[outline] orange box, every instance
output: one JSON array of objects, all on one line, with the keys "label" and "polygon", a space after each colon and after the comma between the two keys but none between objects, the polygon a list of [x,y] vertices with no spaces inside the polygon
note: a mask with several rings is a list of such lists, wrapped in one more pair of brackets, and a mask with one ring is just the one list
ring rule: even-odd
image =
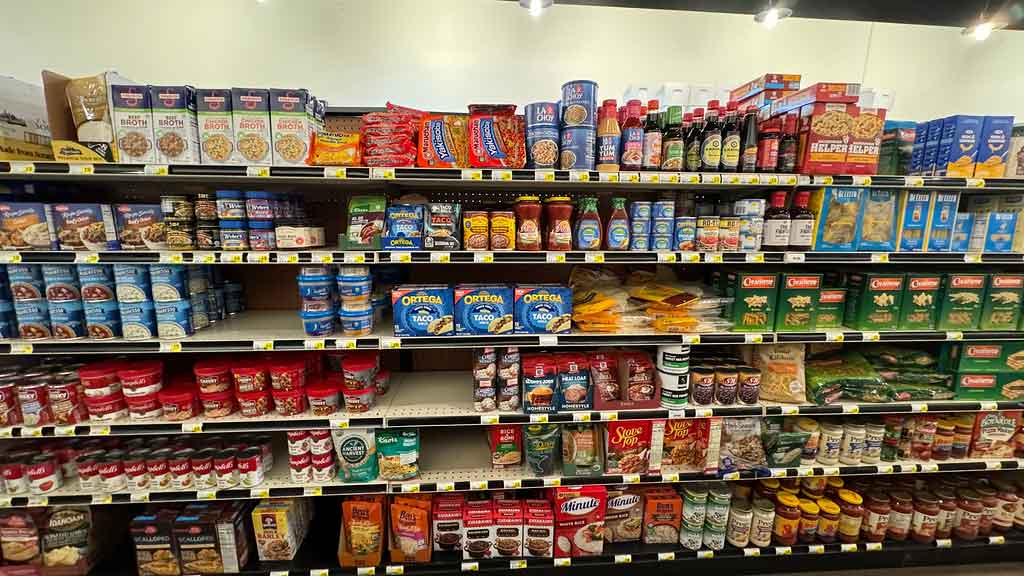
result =
[{"label": "orange box", "polygon": [[679,533],[682,516],[682,498],[676,493],[649,493],[645,495],[642,539],[645,544],[674,544],[679,542]]},{"label": "orange box", "polygon": [[853,120],[850,134],[849,147],[846,159],[846,174],[876,174],[879,160],[880,148],[887,110],[883,109],[871,108],[859,108],[855,106],[849,106],[849,112]]}]

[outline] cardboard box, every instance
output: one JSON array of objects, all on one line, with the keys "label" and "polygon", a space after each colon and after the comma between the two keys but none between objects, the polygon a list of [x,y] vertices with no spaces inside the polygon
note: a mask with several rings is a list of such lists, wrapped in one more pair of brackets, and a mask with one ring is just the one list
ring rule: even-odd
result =
[{"label": "cardboard box", "polygon": [[176,515],[173,510],[159,510],[136,516],[132,521],[129,528],[135,548],[135,554],[139,576],[163,576],[181,573],[177,544],[173,534],[173,528]]},{"label": "cardboard box", "polygon": [[196,111],[201,162],[207,165],[219,165],[242,164],[242,159],[235,146],[232,112],[232,97],[230,89],[196,89]]},{"label": "cardboard box", "polygon": [[772,90],[765,90],[737,102],[737,109],[742,112],[749,107],[753,107],[759,109],[770,105],[777,100],[795,93],[795,90],[788,90],[774,89]]},{"label": "cardboard box", "polygon": [[847,188],[830,187],[812,191],[809,208],[815,214],[814,251],[856,251],[861,232],[860,204],[862,200],[863,188]]},{"label": "cardboard box", "polygon": [[153,126],[152,104],[149,87],[145,85],[111,85],[113,107],[112,111],[115,142],[121,163],[154,163],[157,155],[156,143]]},{"label": "cardboard box", "polygon": [[492,551],[495,541],[495,529],[492,504],[489,500],[467,502],[463,511],[464,543],[463,558],[467,560],[478,560],[492,557],[496,553]]},{"label": "cardboard box", "polygon": [[495,534],[495,540],[494,549],[496,557],[516,557],[523,556],[524,544],[524,513],[521,500],[501,500],[495,502],[494,514]]},{"label": "cardboard box", "polygon": [[936,327],[940,330],[976,330],[979,324],[987,279],[986,274],[970,273],[948,273],[944,278],[942,295],[939,300],[939,314]]},{"label": "cardboard box", "polygon": [[921,175],[928,176],[936,175],[937,163],[943,124],[943,119],[928,121]]},{"label": "cardboard box", "polygon": [[50,144],[50,134],[44,101],[44,96],[41,87],[4,76],[0,76],[0,161],[14,160],[33,161],[53,161],[53,151]]},{"label": "cardboard box", "polygon": [[770,112],[771,116],[776,116],[802,107],[807,104],[814,103],[836,103],[853,104],[857,102],[860,92],[860,84],[854,83],[815,83],[793,94],[785,97],[773,103]]},{"label": "cardboard box", "polygon": [[925,145],[927,139],[928,127],[927,123],[922,122],[916,124],[914,139],[910,157],[909,170],[908,175],[922,175],[924,167]]},{"label": "cardboard box", "polygon": [[950,249],[951,252],[967,252],[970,248],[970,242],[975,220],[975,214],[967,212],[958,212],[955,219],[952,242]]},{"label": "cardboard box", "polygon": [[[815,102],[802,106],[799,110],[797,172],[804,174],[841,174],[847,172],[847,159],[853,122],[851,120],[857,108],[851,104]],[[877,151],[874,158],[877,165]]]},{"label": "cardboard box", "polygon": [[846,159],[846,173],[853,174],[878,174],[878,166],[882,142],[884,124],[887,110],[876,108],[860,108],[851,105],[849,112],[853,119],[853,125],[850,135],[849,147]]},{"label": "cardboard box", "polygon": [[196,103],[196,91],[193,86],[184,86],[150,86],[150,93],[153,110],[153,120],[157,163],[164,164],[200,164],[199,136]]},{"label": "cardboard box", "polygon": [[93,140],[80,138],[66,91],[73,79],[49,70],[42,70],[42,78],[47,117],[52,138],[50,143],[55,161],[66,162],[87,162],[94,163],[117,162],[119,157],[114,142],[114,133],[112,122],[113,101],[110,86],[114,84],[135,84],[131,80],[113,72],[106,72],[95,76],[95,83],[101,85],[106,94],[106,108],[102,116],[93,121],[99,130],[90,131],[94,134],[101,133],[104,137]]},{"label": "cardboard box", "polygon": [[780,285],[775,323],[775,332],[810,332],[815,330],[817,312],[816,305],[822,285],[822,274],[794,273],[782,273],[780,277]]},{"label": "cardboard box", "polygon": [[969,456],[971,458],[1012,458],[1015,454],[1015,446],[1014,437],[1017,432],[1021,422],[1021,411],[1016,411],[994,412],[979,412],[976,417]]},{"label": "cardboard box", "polygon": [[607,543],[639,541],[642,535],[644,500],[643,495],[638,488],[622,486],[617,486],[608,488],[608,497],[605,515],[605,524],[604,538]]},{"label": "cardboard box", "polygon": [[1007,161],[1006,177],[1020,178],[1024,176],[1024,124],[1020,124],[1013,127],[1011,134],[1010,146],[1010,150]]},{"label": "cardboard box", "polygon": [[839,328],[843,326],[845,315],[846,288],[822,288],[818,294],[818,300],[816,304],[816,310],[815,329],[818,330],[825,328]]},{"label": "cardboard box", "polygon": [[933,194],[925,191],[904,190],[900,191],[897,226],[898,230],[897,251],[902,252],[924,252],[926,248],[926,240],[928,229],[928,222]]},{"label": "cardboard box", "polygon": [[450,552],[462,549],[463,537],[463,507],[465,503],[465,498],[453,498],[441,497],[446,495],[440,495],[434,499],[433,505],[432,518],[433,547],[434,551],[443,551]]},{"label": "cardboard box", "polygon": [[264,89],[232,88],[232,112],[234,139],[234,146],[240,156],[242,163],[250,165],[270,165],[272,161],[272,139],[270,119],[269,92]]},{"label": "cardboard box", "polygon": [[1014,117],[1010,116],[985,116],[983,122],[974,172],[974,177],[985,178],[1000,178],[1006,176],[1006,167],[1009,156]]},{"label": "cardboard box", "polygon": [[981,330],[1003,330],[1012,331],[1016,330],[1021,318],[1021,305],[1024,300],[1024,274],[998,273],[993,273],[988,276],[988,281],[979,326]]},{"label": "cardboard box", "polygon": [[886,120],[883,131],[877,173],[889,175],[906,175],[911,174],[910,166],[915,144],[917,123],[910,122]]},{"label": "cardboard box", "polygon": [[270,117],[273,146],[273,164],[279,166],[304,166],[312,136],[316,131],[314,115],[314,100],[305,89],[270,89],[269,93],[270,99]]},{"label": "cardboard box", "polygon": [[992,400],[996,401],[1017,400],[1024,398],[1024,377],[1019,373],[961,372],[957,372],[954,379],[954,387],[956,398],[960,400]]},{"label": "cardboard box", "polygon": [[531,557],[552,557],[554,544],[554,516],[549,503],[545,502],[546,506],[528,505],[524,513],[524,555]]},{"label": "cardboard box", "polygon": [[898,329],[903,330],[934,330],[937,322],[938,300],[941,294],[943,276],[939,273],[907,273],[905,283],[905,289],[902,299]]},{"label": "cardboard box", "polygon": [[851,273],[846,280],[848,290],[845,317],[845,325],[858,330],[894,330],[898,328],[904,290],[905,278],[903,274],[881,273]]},{"label": "cardboard box", "polygon": [[679,540],[679,532],[682,519],[682,499],[677,492],[662,493],[650,492],[645,495],[644,502],[643,529],[642,539],[645,544],[677,544]]},{"label": "cardboard box", "polygon": [[926,252],[949,252],[952,247],[956,216],[960,198],[960,192],[952,191],[933,191],[931,195],[928,220],[928,230],[926,242]]},{"label": "cardboard box", "polygon": [[1016,214],[1016,225],[1013,232],[1012,253],[1024,252],[1024,194],[1001,194],[996,197],[997,212]]},{"label": "cardboard box", "polygon": [[796,91],[800,89],[801,74],[768,73],[747,82],[734,89],[730,90],[729,95],[729,100],[736,101],[740,101],[761,93],[765,91],[781,90],[790,91]]},{"label": "cardboard box", "polygon": [[860,231],[857,243],[857,250],[864,251],[892,252],[896,250],[898,231],[898,198],[896,190],[884,188],[865,188],[862,193],[858,218],[860,225]]},{"label": "cardboard box", "polygon": [[975,214],[974,222],[971,231],[969,249],[973,252],[998,253],[1009,253],[1013,250],[1019,215],[1015,212],[990,212]]},{"label": "cardboard box", "polygon": [[940,364],[940,369],[951,371],[974,372],[1009,373],[1024,371],[1024,342],[994,342],[962,343],[948,343],[943,345]]},{"label": "cardboard box", "polygon": [[603,534],[607,497],[607,490],[605,486],[597,485],[553,488],[551,494],[554,512],[555,548],[555,558],[591,556],[600,556],[603,552]]},{"label": "cardboard box", "polygon": [[981,134],[983,118],[979,116],[957,115],[944,118],[937,153],[935,175],[953,177],[973,177]]},{"label": "cardboard box", "polygon": [[302,503],[302,499],[286,499],[284,500],[262,500],[252,511],[252,520],[259,560],[264,561],[293,559],[308,530],[310,516],[301,509],[309,504]]},{"label": "cardboard box", "polygon": [[779,274],[771,272],[739,272],[730,270],[726,276],[725,295],[734,299],[726,315],[734,321],[733,330],[743,332],[772,332],[775,327],[776,305],[779,289]]}]

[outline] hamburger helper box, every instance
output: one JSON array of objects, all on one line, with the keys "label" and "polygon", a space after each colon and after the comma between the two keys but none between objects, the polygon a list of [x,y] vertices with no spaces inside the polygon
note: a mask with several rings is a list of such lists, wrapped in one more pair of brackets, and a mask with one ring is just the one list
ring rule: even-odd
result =
[{"label": "hamburger helper box", "polygon": [[555,557],[577,557],[601,555],[603,551],[604,533],[604,524],[607,496],[606,486],[594,485],[587,486],[561,487],[553,488],[550,494],[554,510]]}]

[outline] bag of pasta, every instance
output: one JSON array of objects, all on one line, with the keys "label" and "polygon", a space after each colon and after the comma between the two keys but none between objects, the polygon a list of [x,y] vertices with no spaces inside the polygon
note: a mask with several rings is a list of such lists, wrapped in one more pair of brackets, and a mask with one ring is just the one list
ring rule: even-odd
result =
[{"label": "bag of pasta", "polygon": [[749,346],[744,349],[745,359],[748,363],[762,371],[762,379],[759,392],[759,400],[789,403],[798,403],[802,404],[807,402],[805,387],[804,358],[804,344],[775,344],[771,345]]}]

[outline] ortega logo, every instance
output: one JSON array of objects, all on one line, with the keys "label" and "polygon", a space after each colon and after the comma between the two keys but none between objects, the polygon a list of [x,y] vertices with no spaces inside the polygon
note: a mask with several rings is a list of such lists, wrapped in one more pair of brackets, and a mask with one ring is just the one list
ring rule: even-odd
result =
[{"label": "ortega logo", "polygon": [[506,155],[497,141],[494,132],[494,126],[493,119],[489,118],[483,118],[479,120],[479,133],[481,142],[485,152],[490,158],[506,158]]},{"label": "ortega logo", "polygon": [[430,141],[435,153],[439,160],[454,163],[455,159],[449,149],[444,136],[444,124],[443,120],[430,120]]}]

